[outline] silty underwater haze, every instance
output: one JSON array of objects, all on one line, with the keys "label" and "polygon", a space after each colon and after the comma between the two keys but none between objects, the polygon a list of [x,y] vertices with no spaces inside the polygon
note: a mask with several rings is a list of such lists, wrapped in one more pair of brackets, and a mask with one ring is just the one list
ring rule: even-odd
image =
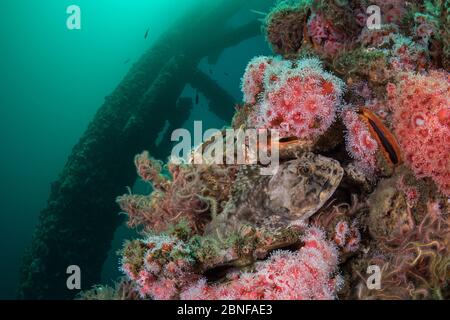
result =
[{"label": "silty underwater haze", "polygon": [[[203,1],[157,0],[98,0],[94,1],[80,0],[71,1],[61,0],[5,0],[0,2],[0,78],[0,144],[2,149],[0,163],[1,188],[0,221],[0,299],[11,299],[16,298],[20,267],[24,250],[29,244],[41,210],[46,206],[51,184],[62,170],[69,154],[105,99],[117,86],[133,65],[167,28],[188,9]],[[223,51],[212,65],[204,58],[199,67],[220,83],[237,102],[242,98],[239,88],[240,79],[247,63],[254,55],[270,53],[263,36],[259,35]],[[202,120],[206,128],[221,128],[226,122],[208,110],[208,100],[200,92],[198,104],[194,105],[192,113],[183,125],[191,129],[194,120]],[[118,276],[118,259],[114,252],[121,246],[125,231],[119,230],[104,268],[102,283],[108,283]],[[82,30],[68,30],[66,26],[66,8],[74,3],[81,8]],[[238,25],[261,17],[246,8],[231,21]],[[196,91],[187,85],[182,95],[195,101]],[[262,4],[253,8],[267,11],[267,4]],[[198,33],[191,37],[202,37]]]}]

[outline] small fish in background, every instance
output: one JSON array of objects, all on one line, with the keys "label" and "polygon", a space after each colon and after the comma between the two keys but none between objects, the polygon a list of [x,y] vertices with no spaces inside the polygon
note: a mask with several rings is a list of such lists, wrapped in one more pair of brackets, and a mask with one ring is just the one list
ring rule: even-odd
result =
[{"label": "small fish in background", "polygon": [[132,59],[126,59],[123,64],[125,65],[129,63],[131,60]]},{"label": "small fish in background", "polygon": [[256,19],[259,21],[263,23],[264,23],[267,15],[268,15],[267,13],[256,10],[251,9],[250,12],[251,12],[260,16],[261,16],[263,17]]},{"label": "small fish in background", "polygon": [[145,33],[144,38],[144,39],[148,39],[147,38],[149,34],[149,29],[148,27]]},{"label": "small fish in background", "polygon": [[213,72],[212,69],[209,69],[209,72],[212,76]]},{"label": "small fish in background", "polygon": [[224,73],[225,76],[229,76],[229,73],[225,72]]},{"label": "small fish in background", "polygon": [[199,103],[199,95],[198,91],[196,91],[195,102],[196,105],[200,104]]},{"label": "small fish in background", "polygon": [[251,8],[250,12],[260,15],[264,16],[268,16],[266,15],[269,13],[260,11],[252,9]]}]

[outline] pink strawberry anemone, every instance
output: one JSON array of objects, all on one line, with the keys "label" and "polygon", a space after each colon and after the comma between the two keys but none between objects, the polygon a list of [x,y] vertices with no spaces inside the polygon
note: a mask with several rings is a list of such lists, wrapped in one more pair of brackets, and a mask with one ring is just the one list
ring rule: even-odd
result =
[{"label": "pink strawberry anemone", "polygon": [[[250,77],[248,73],[244,76],[243,89],[244,97],[248,103],[256,101],[256,111],[253,125],[258,128],[267,128],[279,130],[281,138],[288,137],[295,137],[303,139],[312,140],[323,134],[334,122],[341,100],[344,84],[341,80],[330,73],[324,71],[320,61],[316,59],[305,59],[292,62],[275,58],[271,59],[267,58],[262,61],[270,61],[258,70],[264,73],[263,81],[260,74],[256,77]],[[258,99],[254,99],[254,95],[249,96],[246,84],[249,77],[258,80],[250,87],[259,88],[253,92],[258,94]]]}]

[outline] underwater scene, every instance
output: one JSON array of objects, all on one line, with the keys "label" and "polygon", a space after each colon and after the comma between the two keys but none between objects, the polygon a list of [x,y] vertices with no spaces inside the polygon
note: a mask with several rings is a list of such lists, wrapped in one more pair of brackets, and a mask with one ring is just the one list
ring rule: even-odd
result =
[{"label": "underwater scene", "polygon": [[450,300],[450,0],[1,0],[0,5],[0,135],[2,151],[0,162],[0,300]]}]

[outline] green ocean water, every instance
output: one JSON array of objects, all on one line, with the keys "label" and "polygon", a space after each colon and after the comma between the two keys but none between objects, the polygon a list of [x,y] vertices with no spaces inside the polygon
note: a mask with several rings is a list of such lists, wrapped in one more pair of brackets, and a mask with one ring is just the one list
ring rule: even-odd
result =
[{"label": "green ocean water", "polygon": [[[112,92],[131,67],[162,33],[187,9],[201,0],[1,0],[0,5],[0,147],[0,299],[15,299],[22,255],[31,238],[40,210],[44,208],[50,191],[50,185],[61,171],[71,150],[103,102],[105,97]],[[211,66],[206,60],[200,63],[200,69],[206,70],[239,102],[242,97],[238,86],[248,60],[257,55],[269,54],[269,48],[261,35],[222,52],[217,62]],[[203,120],[203,126],[210,128],[221,128],[226,123],[207,110],[207,99],[201,94],[198,103],[183,127],[191,129],[195,120]],[[116,251],[129,231],[121,227],[117,232],[109,258],[104,267],[103,282],[108,283],[118,276]],[[81,8],[81,30],[68,30],[66,26],[66,8],[74,3]],[[260,17],[244,7],[241,13],[231,22],[237,24]],[[182,95],[188,97],[195,97],[195,91],[187,85]],[[254,9],[263,10],[270,6],[270,1],[261,1],[261,6]]]}]

